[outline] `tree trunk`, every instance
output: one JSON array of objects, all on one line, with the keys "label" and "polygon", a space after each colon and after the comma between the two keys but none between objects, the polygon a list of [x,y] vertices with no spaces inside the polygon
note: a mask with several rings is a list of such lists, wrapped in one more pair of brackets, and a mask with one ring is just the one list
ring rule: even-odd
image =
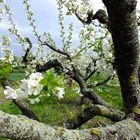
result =
[{"label": "tree trunk", "polygon": [[140,93],[138,75],[139,52],[139,46],[138,33],[136,17],[136,0],[103,0],[104,4],[106,5],[109,17],[110,27],[114,45],[115,53],[115,68],[116,68],[120,83],[124,104],[125,107],[128,112],[133,112],[134,109],[139,107],[140,103]]}]

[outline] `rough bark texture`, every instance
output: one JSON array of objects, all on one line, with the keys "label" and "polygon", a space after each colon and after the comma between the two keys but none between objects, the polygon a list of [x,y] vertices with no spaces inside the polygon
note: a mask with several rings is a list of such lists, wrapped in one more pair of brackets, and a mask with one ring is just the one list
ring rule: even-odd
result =
[{"label": "rough bark texture", "polygon": [[129,113],[130,112],[135,108],[140,106],[140,92],[138,76],[138,72],[139,54],[139,47],[138,32],[137,28],[136,11],[136,0],[110,0],[112,1],[107,0],[103,0],[107,8],[108,13],[109,17],[110,27],[114,45],[115,53],[115,65],[119,79],[124,103],[125,107]]},{"label": "rough bark texture", "polygon": [[140,125],[136,122],[131,119],[127,119],[109,126],[105,127],[94,128],[86,130],[68,130],[63,128],[57,127],[51,127],[42,123],[40,123],[34,120],[29,119],[24,116],[18,115],[20,116],[11,115],[7,113],[0,111],[0,137],[4,137],[9,138],[16,140],[139,140],[140,138]]}]

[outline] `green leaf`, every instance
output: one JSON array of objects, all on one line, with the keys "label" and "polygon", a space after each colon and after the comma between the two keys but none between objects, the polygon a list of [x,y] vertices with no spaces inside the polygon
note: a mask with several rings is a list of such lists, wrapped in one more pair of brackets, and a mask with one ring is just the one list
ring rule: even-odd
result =
[{"label": "green leaf", "polygon": [[41,85],[46,86],[48,84],[46,75],[40,82],[40,84],[43,84]]},{"label": "green leaf", "polygon": [[18,72],[13,72],[9,74],[8,79],[12,81],[19,81],[24,79],[25,77],[25,73],[20,72],[22,73]]},{"label": "green leaf", "polygon": [[59,87],[63,87],[62,80],[63,77],[61,76],[55,77],[54,72],[53,70],[49,70],[48,72],[47,70],[47,73],[44,78],[40,81],[40,84],[44,85],[42,86],[47,86],[48,88],[52,87],[50,88]]}]

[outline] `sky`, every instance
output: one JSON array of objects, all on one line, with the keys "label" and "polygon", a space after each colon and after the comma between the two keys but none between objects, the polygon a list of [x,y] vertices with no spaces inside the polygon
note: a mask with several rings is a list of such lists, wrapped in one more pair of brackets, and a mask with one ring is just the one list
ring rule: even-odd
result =
[{"label": "sky", "polygon": [[[55,40],[58,44],[58,45],[62,44],[60,42],[59,32],[60,34],[60,28],[58,22],[58,14],[56,0],[29,0],[30,5],[31,3],[32,10],[34,13],[34,18],[36,19],[36,23],[35,23],[40,34],[41,34],[45,31],[46,32],[50,32]],[[22,0],[6,0],[7,4],[9,5],[11,10],[14,14],[13,13],[13,18],[16,23],[18,28],[20,32],[23,36],[28,36],[32,41],[34,45],[35,46],[37,42],[33,35],[32,30],[27,21],[27,16],[24,7],[22,3]],[[65,19],[65,23],[66,27],[69,23],[74,23],[74,29],[75,27],[73,41],[75,44],[78,38],[78,32],[82,26],[81,22],[73,15],[74,16],[66,16]],[[9,35],[9,33],[7,31],[7,30],[9,26],[5,16],[4,19],[5,19],[0,25],[0,30],[1,34]],[[96,0],[92,0],[93,4],[94,11],[95,13],[98,9],[103,7],[101,0],[98,0],[98,3]],[[18,43],[14,41],[13,45],[15,53],[21,55],[22,51],[21,52],[21,48]],[[140,11],[140,3],[139,1],[137,6]],[[12,40],[14,40],[14,38],[12,35]]]}]

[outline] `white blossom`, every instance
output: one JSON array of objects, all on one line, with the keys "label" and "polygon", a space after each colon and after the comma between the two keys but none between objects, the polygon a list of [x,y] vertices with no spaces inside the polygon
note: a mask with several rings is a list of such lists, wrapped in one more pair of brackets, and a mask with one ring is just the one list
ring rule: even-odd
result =
[{"label": "white blossom", "polygon": [[24,90],[18,89],[16,90],[17,94],[17,98],[20,99],[24,99],[28,98],[28,93],[23,91]]},{"label": "white blossom", "polygon": [[66,7],[67,7],[70,12],[74,13],[78,13],[78,15],[82,18],[86,20],[87,18],[87,14],[88,12],[93,10],[93,6],[91,2],[91,0],[65,0],[65,3],[64,3]]},{"label": "white blossom", "polygon": [[4,93],[7,99],[17,99],[18,95],[17,97],[17,93],[16,90],[8,86],[4,87],[6,88],[4,91]]},{"label": "white blossom", "polygon": [[27,98],[28,96],[29,95],[20,89],[14,89],[8,86],[6,86],[6,90],[5,88],[4,93],[7,99],[16,99]]},{"label": "white blossom", "polygon": [[12,64],[13,60],[14,60],[13,51],[12,49],[11,51],[11,48],[3,46],[0,46],[0,60],[4,62]]},{"label": "white blossom", "polygon": [[38,98],[34,98],[36,99],[29,99],[30,103],[33,104],[37,103],[41,100]]},{"label": "white blossom", "polygon": [[65,93],[64,88],[57,87],[58,93],[56,95],[59,99],[63,98],[63,96]]},{"label": "white blossom", "polygon": [[6,97],[6,98],[11,99],[15,99],[28,98],[29,95],[33,95],[35,96],[39,94],[40,94],[41,90],[43,89],[43,85],[39,84],[40,80],[43,78],[42,74],[38,73],[32,73],[29,77],[29,79],[25,79],[21,80],[21,81],[20,85],[18,89],[14,89],[8,86],[7,85],[5,91],[4,89],[4,93]]},{"label": "white blossom", "polygon": [[40,94],[40,92],[43,88],[44,87],[40,84],[39,83],[40,81],[43,77],[41,73],[32,73],[29,78],[31,78],[27,80],[25,79],[21,80],[21,83],[20,88],[26,92],[28,92],[29,95],[36,95]]},{"label": "white blossom", "polygon": [[38,85],[35,89],[33,93],[33,95],[37,95],[41,93],[40,92],[43,88],[44,87],[40,84],[38,84]]},{"label": "white blossom", "polygon": [[34,80],[39,81],[42,79],[43,79],[42,73],[36,72],[37,73],[33,73],[30,75],[30,79]]}]

